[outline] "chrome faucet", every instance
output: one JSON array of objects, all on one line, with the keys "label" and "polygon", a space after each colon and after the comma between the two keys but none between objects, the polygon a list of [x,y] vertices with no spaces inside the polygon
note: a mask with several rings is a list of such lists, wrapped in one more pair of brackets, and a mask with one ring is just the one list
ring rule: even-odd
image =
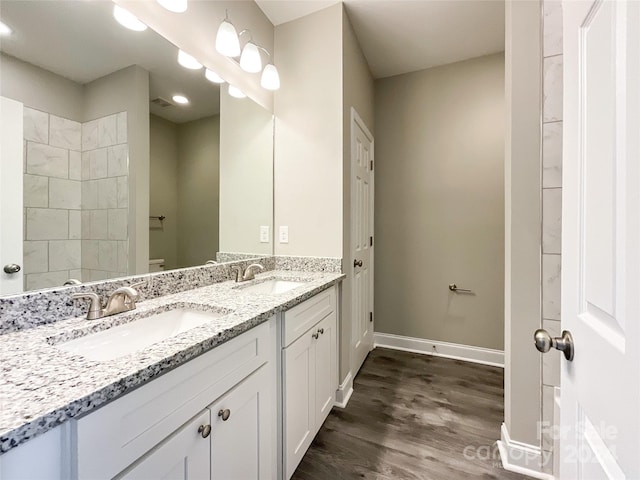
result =
[{"label": "chrome faucet", "polygon": [[255,279],[255,271],[263,271],[264,267],[259,264],[250,264],[244,271],[244,273],[241,265],[232,265],[232,270],[236,272],[236,277],[235,281],[238,282],[247,281]]},{"label": "chrome faucet", "polygon": [[93,292],[83,292],[71,294],[73,299],[77,299],[86,298],[90,299],[90,305],[86,316],[87,320],[93,320],[136,309],[136,302],[139,298],[139,293],[132,287],[140,285],[144,282],[127,287],[121,287],[117,289],[110,295],[104,309],[99,295]]}]

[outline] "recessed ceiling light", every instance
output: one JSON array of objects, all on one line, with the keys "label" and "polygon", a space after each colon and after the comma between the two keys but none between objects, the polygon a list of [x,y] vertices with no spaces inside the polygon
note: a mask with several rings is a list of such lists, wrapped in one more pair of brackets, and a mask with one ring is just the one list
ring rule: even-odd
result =
[{"label": "recessed ceiling light", "polygon": [[206,69],[205,73],[205,77],[211,82],[221,84],[225,82],[225,80],[212,70]]},{"label": "recessed ceiling light", "polygon": [[188,104],[189,102],[188,98],[182,95],[174,95],[172,98],[174,102],[178,103],[179,104]]},{"label": "recessed ceiling light", "polygon": [[247,96],[240,89],[232,85],[229,85],[228,90],[229,95],[236,98],[244,98]]},{"label": "recessed ceiling light", "polygon": [[184,67],[188,69],[196,70],[200,69],[204,66],[197,61],[194,57],[179,49],[178,59],[178,63]]},{"label": "recessed ceiling light", "polygon": [[117,5],[114,5],[113,15],[116,20],[123,26],[128,29],[135,31],[143,31],[147,29],[147,26],[136,17],[132,14],[123,8]]},{"label": "recessed ceiling light", "polygon": [[8,36],[12,34],[13,32],[11,28],[7,25],[1,21],[0,22],[0,36]]},{"label": "recessed ceiling light", "polygon": [[157,0],[158,3],[166,9],[172,12],[177,13],[184,13],[187,9],[187,0]]}]

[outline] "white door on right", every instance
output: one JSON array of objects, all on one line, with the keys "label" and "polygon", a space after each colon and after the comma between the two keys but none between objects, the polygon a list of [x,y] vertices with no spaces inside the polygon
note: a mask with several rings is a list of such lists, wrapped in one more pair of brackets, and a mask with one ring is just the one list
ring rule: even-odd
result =
[{"label": "white door on right", "polygon": [[576,355],[572,362],[563,360],[561,384],[560,477],[564,479],[640,479],[640,1],[564,1],[564,109],[562,307],[563,329],[572,332]]},{"label": "white door on right", "polygon": [[373,346],[373,247],[374,177],[373,170],[374,148],[373,137],[356,111],[352,107],[351,124],[351,247],[352,258],[348,260],[347,268],[353,268],[352,285],[352,373],[354,378]]}]

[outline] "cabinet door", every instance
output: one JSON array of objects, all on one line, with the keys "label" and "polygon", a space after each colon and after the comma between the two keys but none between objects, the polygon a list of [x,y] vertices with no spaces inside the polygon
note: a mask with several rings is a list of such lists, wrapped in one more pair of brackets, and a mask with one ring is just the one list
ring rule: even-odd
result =
[{"label": "cabinet door", "polygon": [[204,438],[198,431],[200,426],[210,425],[210,414],[207,410],[181,428],[144,457],[136,464],[121,476],[116,477],[123,480],[204,480],[210,478],[210,438]]},{"label": "cabinet door", "polygon": [[275,411],[272,412],[271,389],[276,387],[269,380],[269,368],[264,366],[210,406],[212,422],[211,443],[211,478],[222,480],[267,480],[271,479],[273,452],[276,443],[272,434]]},{"label": "cabinet door", "polygon": [[335,394],[337,387],[337,357],[336,334],[336,314],[332,313],[316,326],[312,329],[318,333],[318,338],[315,342],[314,348],[315,352],[315,417],[316,431],[319,430],[332,408],[335,401]]},{"label": "cabinet door", "polygon": [[284,427],[284,448],[286,479],[290,478],[310,445],[315,434],[315,353],[314,349],[316,340],[313,336],[317,332],[312,328],[284,350],[283,355],[284,378],[283,383],[284,393],[283,397]]}]

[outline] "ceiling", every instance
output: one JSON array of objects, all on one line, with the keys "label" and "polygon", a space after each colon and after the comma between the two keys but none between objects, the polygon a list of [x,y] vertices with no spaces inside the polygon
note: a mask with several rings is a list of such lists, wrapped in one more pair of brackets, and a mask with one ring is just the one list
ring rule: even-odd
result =
[{"label": "ceiling", "polygon": [[[374,77],[381,78],[420,70],[493,53],[504,51],[504,0],[344,0],[347,13]],[[338,2],[334,1],[294,0],[255,0],[274,25],[284,23],[325,8]]]},{"label": "ceiling", "polygon": [[111,1],[84,1],[16,0],[0,2],[0,18],[14,30],[14,35],[1,38],[0,51],[50,71],[82,85],[131,65],[138,65],[150,72],[150,100],[160,97],[170,101],[174,94],[183,94],[191,100],[189,105],[173,105],[163,108],[150,103],[150,112],[179,124],[219,113],[219,86],[206,80],[203,70],[197,71],[187,70],[177,64],[177,48],[151,29],[141,32],[130,31],[119,25],[112,16],[113,5]]}]

